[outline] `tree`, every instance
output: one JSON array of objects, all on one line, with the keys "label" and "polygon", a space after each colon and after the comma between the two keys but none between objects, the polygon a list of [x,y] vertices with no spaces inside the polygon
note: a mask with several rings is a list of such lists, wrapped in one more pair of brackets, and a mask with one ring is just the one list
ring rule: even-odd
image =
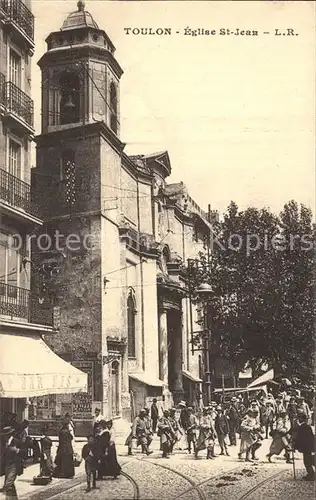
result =
[{"label": "tree", "polygon": [[235,203],[231,202],[222,221],[214,226],[211,257],[209,263],[205,254],[200,255],[200,268],[194,267],[188,270],[197,287],[203,280],[211,284],[215,294],[209,306],[209,317],[212,333],[211,359],[221,354],[233,362],[238,372],[247,362],[255,369],[264,363],[281,373],[296,375],[307,380],[311,377],[312,369],[314,314],[314,292],[315,277],[313,273],[313,228],[311,211],[304,206],[292,201],[285,205],[281,214],[277,216],[266,209],[249,208],[241,212]]}]

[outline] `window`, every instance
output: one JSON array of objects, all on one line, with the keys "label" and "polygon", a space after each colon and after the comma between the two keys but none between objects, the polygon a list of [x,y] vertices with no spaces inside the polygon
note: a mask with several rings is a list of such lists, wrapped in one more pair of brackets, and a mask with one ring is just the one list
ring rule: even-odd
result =
[{"label": "window", "polygon": [[[20,243],[11,235],[0,231],[0,295],[8,295],[12,296],[12,294],[16,293],[16,287],[19,286],[20,264],[20,258],[18,244]],[[14,289],[10,287],[15,287]]]},{"label": "window", "polygon": [[136,304],[134,295],[131,290],[127,302],[127,315],[128,337],[128,357],[136,357],[136,312],[137,314],[136,308]]},{"label": "window", "polygon": [[76,72],[66,71],[61,74],[59,81],[60,97],[60,107],[59,112],[61,125],[67,124],[76,123],[80,121],[80,81],[79,76]]},{"label": "window", "polygon": [[64,181],[64,200],[66,204],[71,205],[75,205],[76,201],[76,184],[75,161],[75,152],[69,149],[64,151],[62,155],[61,176],[61,180]]},{"label": "window", "polygon": [[12,175],[18,178],[21,178],[21,145],[13,140],[9,139],[8,163],[8,172]]},{"label": "window", "polygon": [[10,81],[16,85],[16,86],[21,87],[21,58],[14,50],[10,49],[9,62],[9,77]]},{"label": "window", "polygon": [[117,90],[115,84],[112,82],[110,86],[110,108],[111,112],[110,121],[110,127],[116,135],[117,131],[117,122],[118,124],[117,115]]}]

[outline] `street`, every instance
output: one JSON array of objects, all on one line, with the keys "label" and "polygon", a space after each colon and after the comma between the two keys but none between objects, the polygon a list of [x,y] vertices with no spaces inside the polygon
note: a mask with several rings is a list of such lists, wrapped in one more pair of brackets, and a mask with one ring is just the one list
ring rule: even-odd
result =
[{"label": "street", "polygon": [[56,485],[52,485],[28,495],[22,495],[21,499],[44,500],[79,500],[83,499],[108,500],[174,500],[178,499],[189,500],[206,500],[210,499],[227,500],[233,498],[237,500],[257,500],[262,498],[272,500],[286,500],[299,497],[305,500],[314,500],[314,483],[301,480],[305,473],[301,457],[298,453],[295,461],[296,481],[293,477],[293,466],[285,463],[284,458],[274,458],[273,464],[268,463],[265,455],[271,440],[265,440],[259,456],[259,462],[248,463],[238,460],[237,455],[239,446],[229,448],[231,457],[218,456],[213,460],[205,460],[205,453],[201,452],[201,457],[197,460],[185,451],[179,451],[172,455],[169,460],[162,460],[157,441],[154,444],[154,453],[148,457],[136,452],[135,456],[128,457],[122,448],[119,454],[119,461],[122,467],[122,474],[117,480],[109,479],[97,482],[98,489],[86,493],[84,470],[82,464],[75,480],[64,480]]}]

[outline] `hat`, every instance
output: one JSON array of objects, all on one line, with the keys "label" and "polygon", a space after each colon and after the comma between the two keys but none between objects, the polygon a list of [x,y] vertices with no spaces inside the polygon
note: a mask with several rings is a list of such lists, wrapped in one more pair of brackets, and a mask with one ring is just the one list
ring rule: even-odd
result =
[{"label": "hat", "polygon": [[7,427],[2,428],[0,434],[3,436],[8,436],[14,434],[15,430],[14,428],[10,426],[5,426]]},{"label": "hat", "polygon": [[214,400],[212,403],[211,401],[211,405],[214,407],[218,405],[217,404]]},{"label": "hat", "polygon": [[146,413],[146,411],[143,407],[140,411],[140,413]]},{"label": "hat", "polygon": [[180,401],[179,403],[179,407],[180,406],[186,407],[186,402],[184,401]]},{"label": "hat", "polygon": [[216,410],[218,411],[222,411],[222,407],[221,406],[217,406]]},{"label": "hat", "polygon": [[237,398],[236,397],[232,397],[231,400],[232,401],[237,401]]},{"label": "hat", "polygon": [[191,411],[193,411],[193,407],[188,407],[187,409]]}]

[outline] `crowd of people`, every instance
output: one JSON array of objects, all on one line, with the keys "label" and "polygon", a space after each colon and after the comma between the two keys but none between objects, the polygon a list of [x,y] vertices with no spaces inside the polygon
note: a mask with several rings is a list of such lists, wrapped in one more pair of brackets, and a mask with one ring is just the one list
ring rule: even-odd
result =
[{"label": "crowd of people", "polygon": [[[183,450],[198,459],[202,451],[206,452],[206,459],[214,460],[217,455],[229,456],[230,447],[237,447],[237,435],[240,440],[238,459],[250,462],[258,460],[257,454],[264,439],[272,438],[266,459],[271,462],[274,456],[284,452],[284,458],[287,463],[293,462],[295,450],[302,453],[307,474],[304,479],[311,481],[315,481],[315,459],[314,414],[311,407],[300,394],[283,392],[277,395],[261,393],[249,400],[247,396],[230,397],[219,402],[213,402],[201,409],[190,407],[185,401],[181,401],[177,406],[167,409],[165,402],[154,398],[150,407],[141,409],[133,422],[125,444],[128,448],[128,454],[133,455],[134,450],[140,446],[143,454],[151,455],[151,446],[155,433],[159,439],[162,457],[168,459],[172,453]],[[15,480],[24,470],[26,461],[31,458],[34,463],[39,463],[39,478],[46,478],[49,483],[53,477],[72,479],[75,474],[75,467],[84,459],[87,482],[87,491],[96,488],[96,481],[108,477],[117,478],[122,470],[117,460],[113,422],[102,417],[100,410],[96,408],[92,431],[82,449],[80,457],[74,451],[75,427],[70,415],[66,413],[59,431],[57,452],[54,460],[52,453],[53,442],[47,427],[42,430],[42,436],[37,439],[30,437],[28,431],[28,420],[18,423],[15,414],[7,415],[2,419],[1,438],[1,475],[5,475],[4,485],[1,491],[11,498],[16,498]]]},{"label": "crowd of people", "polygon": [[237,446],[237,434],[240,439],[238,458],[250,462],[258,460],[256,453],[261,448],[263,439],[272,438],[267,459],[271,462],[273,455],[280,455],[283,450],[286,463],[293,463],[295,449],[302,453],[307,474],[305,480],[315,480],[314,434],[312,428],[314,421],[314,415],[309,405],[301,395],[284,392],[274,397],[271,392],[258,394],[250,400],[247,396],[232,397],[219,403],[215,401],[201,410],[197,410],[187,405],[185,401],[181,401],[176,408],[167,409],[154,398],[150,408],[143,408],[135,418],[125,444],[128,448],[128,454],[132,455],[134,450],[140,445],[143,454],[149,455],[153,452],[149,449],[155,432],[160,439],[160,448],[162,452],[162,457],[168,459],[173,452],[179,450],[186,450],[190,455],[193,451],[196,460],[201,450],[206,450],[206,459],[212,459],[216,457],[215,446],[219,446],[219,455],[229,456],[229,447]]},{"label": "crowd of people", "polygon": [[116,479],[120,474],[121,468],[118,463],[114,438],[113,422],[102,417],[101,412],[97,409],[92,432],[87,438],[87,442],[82,449],[81,457],[74,451],[75,427],[70,415],[66,413],[59,431],[57,452],[54,460],[52,453],[53,441],[49,435],[48,427],[42,428],[42,435],[39,439],[31,438],[28,433],[28,421],[24,420],[20,425],[16,419],[16,415],[12,414],[7,416],[1,429],[1,475],[5,475],[3,487],[0,491],[6,494],[9,498],[17,498],[15,483],[17,477],[23,474],[29,454],[31,449],[31,463],[39,463],[40,472],[37,478],[45,479],[47,483],[51,481],[53,477],[58,478],[72,479],[75,475],[75,466],[80,464],[82,458],[84,460],[87,479],[87,491],[96,488],[96,481],[101,480],[105,477],[110,476]]}]

